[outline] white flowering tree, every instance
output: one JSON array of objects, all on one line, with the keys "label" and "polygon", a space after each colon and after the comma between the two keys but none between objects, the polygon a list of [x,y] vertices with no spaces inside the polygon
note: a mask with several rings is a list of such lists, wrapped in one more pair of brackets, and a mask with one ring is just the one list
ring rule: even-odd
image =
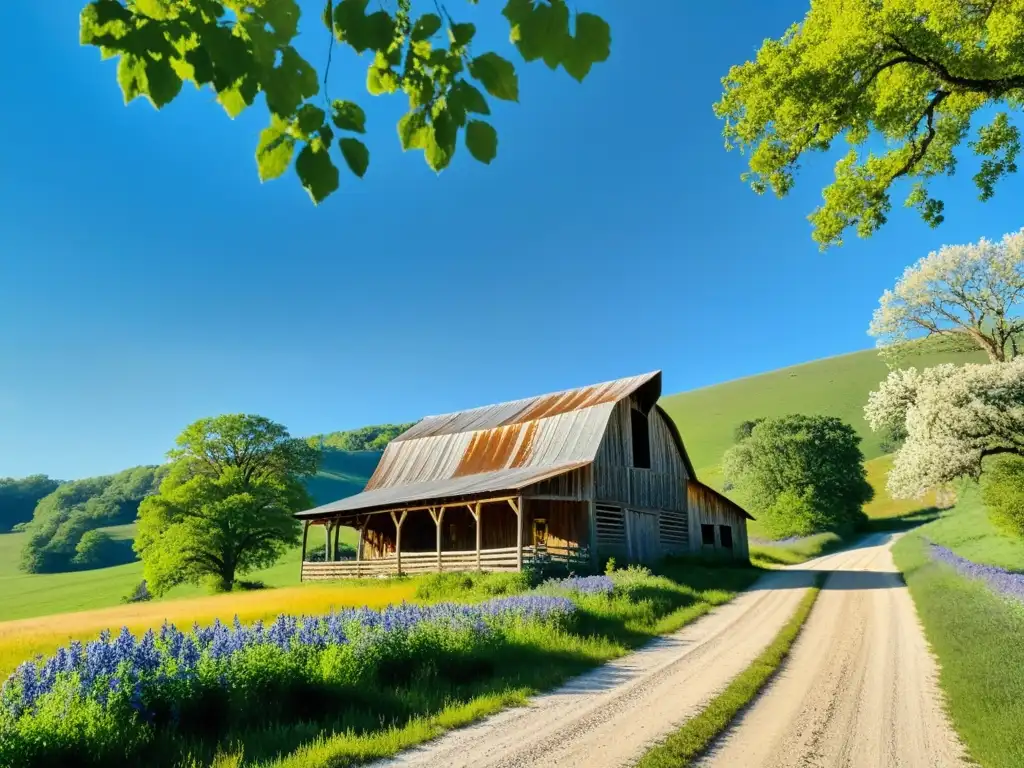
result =
[{"label": "white flowering tree", "polygon": [[1024,355],[1011,361],[988,364],[942,365],[920,371],[914,368],[892,372],[877,391],[870,393],[864,416],[873,430],[890,430],[902,424],[907,438],[896,455],[888,480],[888,490],[894,498],[921,497],[930,489],[963,477],[979,478],[985,457],[1003,454],[1024,456],[1024,360]]},{"label": "white flowering tree", "polygon": [[1024,297],[1024,229],[1006,235],[998,242],[983,239],[974,244],[945,246],[908,267],[893,289],[885,291],[868,330],[889,357],[912,341],[933,336],[962,337],[986,353],[992,362],[1002,362],[1015,358],[1018,352],[1017,340],[1024,328],[1024,316],[1017,307]]}]

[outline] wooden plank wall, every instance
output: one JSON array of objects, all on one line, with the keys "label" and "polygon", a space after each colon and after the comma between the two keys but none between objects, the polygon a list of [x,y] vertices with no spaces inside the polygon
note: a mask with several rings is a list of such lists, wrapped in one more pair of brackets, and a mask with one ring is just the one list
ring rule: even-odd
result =
[{"label": "wooden plank wall", "polygon": [[685,464],[665,419],[655,408],[648,412],[651,462],[651,469],[633,468],[632,434],[630,410],[636,405],[635,396],[616,404],[594,463],[598,550],[602,556],[624,557],[627,553],[623,509],[635,509],[655,512],[658,516],[659,536],[663,554],[682,553],[689,550],[689,525],[687,517],[687,483],[689,479]]},{"label": "wooden plank wall", "polygon": [[747,519],[735,505],[721,498],[697,483],[690,482],[687,489],[689,504],[689,535],[691,551],[697,553],[703,551],[700,524],[711,524],[716,526],[716,550],[720,550],[718,525],[728,525],[732,528],[734,556],[739,559],[749,559],[749,547],[746,524]]}]

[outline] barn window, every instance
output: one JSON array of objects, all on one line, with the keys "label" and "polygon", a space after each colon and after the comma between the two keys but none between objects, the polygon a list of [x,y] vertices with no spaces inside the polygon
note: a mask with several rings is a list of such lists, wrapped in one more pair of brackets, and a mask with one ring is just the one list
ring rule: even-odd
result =
[{"label": "barn window", "polygon": [[727,525],[720,525],[719,528],[720,541],[723,548],[731,550],[733,547],[733,542],[731,526]]},{"label": "barn window", "polygon": [[649,426],[647,416],[635,409],[631,409],[631,424],[633,455],[633,467],[651,469]]},{"label": "barn window", "polygon": [[715,546],[715,534],[714,525],[710,524],[702,524],[701,527],[702,544],[705,546]]}]

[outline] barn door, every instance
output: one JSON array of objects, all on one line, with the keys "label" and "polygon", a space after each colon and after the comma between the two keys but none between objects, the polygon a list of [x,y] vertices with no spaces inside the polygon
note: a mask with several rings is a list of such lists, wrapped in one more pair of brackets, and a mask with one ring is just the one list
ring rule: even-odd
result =
[{"label": "barn door", "polygon": [[627,538],[628,556],[631,561],[642,562],[650,562],[657,559],[660,553],[658,534],[657,516],[650,513],[633,510],[625,510]]}]

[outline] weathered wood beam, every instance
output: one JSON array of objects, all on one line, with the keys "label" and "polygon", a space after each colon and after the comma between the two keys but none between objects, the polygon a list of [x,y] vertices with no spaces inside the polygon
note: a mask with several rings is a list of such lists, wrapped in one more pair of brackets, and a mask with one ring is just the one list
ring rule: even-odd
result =
[{"label": "weathered wood beam", "polygon": [[436,528],[436,541],[437,569],[438,573],[442,571],[442,527],[443,519],[446,507],[442,506],[436,513],[432,508],[430,511],[431,516],[434,520]]},{"label": "weathered wood beam", "polygon": [[396,527],[396,555],[397,575],[402,576],[401,559],[401,529],[409,510],[402,510],[401,516],[397,517],[393,511],[389,513]]},{"label": "weathered wood beam", "polygon": [[307,541],[309,525],[310,525],[309,521],[304,521],[303,532],[302,549],[300,563],[300,581],[302,581],[302,572],[301,567],[305,561]]},{"label": "weathered wood beam", "polygon": [[333,558],[334,562],[339,560],[339,556],[338,552],[339,548],[339,540],[340,528],[343,526],[339,523],[334,526]]},{"label": "weathered wood beam", "polygon": [[517,552],[517,570],[522,571],[523,557],[524,522],[523,507],[523,499],[520,495],[516,500],[508,499],[509,504],[517,516],[517,542],[516,546]]},{"label": "weathered wood beam", "polygon": [[475,509],[471,508],[471,512],[475,521],[475,537],[476,559],[476,564],[477,572],[481,570],[482,519],[482,504],[478,502],[475,506]]}]

